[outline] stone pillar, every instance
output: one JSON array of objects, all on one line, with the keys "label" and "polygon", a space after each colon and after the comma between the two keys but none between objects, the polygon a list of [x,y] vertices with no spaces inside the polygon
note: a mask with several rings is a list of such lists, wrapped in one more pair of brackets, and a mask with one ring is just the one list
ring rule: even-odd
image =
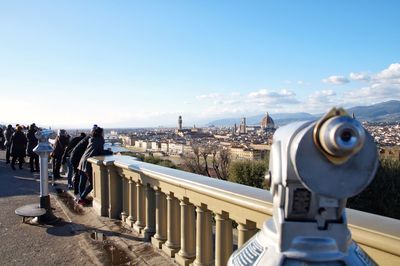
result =
[{"label": "stone pillar", "polygon": [[204,206],[198,206],[196,209],[197,214],[196,233],[196,258],[193,265],[198,266],[203,266],[214,265],[213,254],[213,250],[212,227],[212,216],[210,211]]},{"label": "stone pillar", "polygon": [[136,183],[137,194],[136,192],[137,200],[137,219],[134,225],[133,229],[139,233],[141,233],[146,224],[145,221],[145,203],[143,187],[140,180]]},{"label": "stone pillar", "polygon": [[216,239],[215,246],[216,244],[215,250],[216,248],[215,255],[215,266],[223,266],[227,265],[228,260],[233,251],[232,223],[232,220],[229,219],[229,215],[223,211],[222,214],[216,214],[215,218],[216,222]]},{"label": "stone pillar", "polygon": [[167,240],[162,246],[162,250],[170,256],[170,257],[174,257],[176,252],[178,252],[180,248],[180,208],[178,200],[173,196],[173,193],[170,193],[167,197]]},{"label": "stone pillar", "polygon": [[92,205],[93,203],[93,208],[98,215],[108,217],[109,213],[109,200],[108,191],[109,187],[108,182],[108,175],[107,168],[103,164],[98,161],[96,164],[92,164],[93,172],[93,200]]},{"label": "stone pillar", "polygon": [[136,192],[135,194],[136,189],[136,185],[134,181],[131,178],[128,183],[128,187],[129,195],[128,199],[129,201],[129,215],[127,219],[127,222],[132,228],[135,222],[137,218],[135,205],[136,201],[135,198]]},{"label": "stone pillar", "polygon": [[187,266],[194,260],[196,255],[195,222],[195,212],[194,205],[190,204],[187,198],[180,201],[181,211],[181,248],[179,252],[175,257],[178,264]]},{"label": "stone pillar", "polygon": [[121,220],[125,222],[129,214],[128,207],[129,209],[129,196],[128,189],[129,191],[128,184],[128,180],[124,177],[126,176],[122,176],[121,180],[122,184],[122,205]]},{"label": "stone pillar", "polygon": [[122,186],[120,178],[117,174],[116,170],[114,166],[107,166],[108,173],[109,197],[109,218],[111,218],[115,219],[119,218],[122,210],[122,200],[121,196],[122,190]]},{"label": "stone pillar", "polygon": [[167,240],[167,207],[166,198],[165,196],[161,191],[159,187],[155,192],[156,204],[156,233],[152,238],[152,245],[157,248],[161,248],[163,243]]},{"label": "stone pillar", "polygon": [[143,231],[144,232],[144,236],[146,240],[150,241],[151,235],[152,237],[155,233],[155,205],[154,190],[149,186],[151,185],[147,185],[145,189],[146,198],[145,202],[146,208],[146,226]]},{"label": "stone pillar", "polygon": [[257,231],[256,224],[253,222],[248,222],[245,224],[239,223],[237,228],[238,234],[238,248],[239,248],[250,239],[253,235],[257,233]]}]

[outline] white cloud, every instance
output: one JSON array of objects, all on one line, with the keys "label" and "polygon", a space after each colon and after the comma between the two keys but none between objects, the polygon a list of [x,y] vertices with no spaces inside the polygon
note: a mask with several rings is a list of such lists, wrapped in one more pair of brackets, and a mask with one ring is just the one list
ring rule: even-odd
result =
[{"label": "white cloud", "polygon": [[354,105],[359,105],[370,104],[396,99],[400,99],[400,63],[393,63],[383,70],[375,74],[369,75],[362,73],[350,73],[350,78],[357,80],[362,80],[367,82],[366,86],[348,91],[343,94],[343,100],[344,104],[349,106]]},{"label": "white cloud", "polygon": [[348,104],[369,104],[376,103],[384,101],[396,99],[400,99],[400,84],[384,83],[374,83],[364,87],[360,88],[349,91],[344,93],[343,96],[344,101]]},{"label": "white cloud", "polygon": [[220,98],[222,95],[219,93],[212,93],[208,94],[205,94],[197,96],[196,97],[197,100],[201,100],[216,99]]},{"label": "white cloud", "polygon": [[327,110],[333,106],[341,105],[340,104],[341,100],[337,98],[337,93],[333,90],[329,89],[327,90],[316,91],[309,95],[305,101],[299,105],[297,112],[298,111],[304,111],[312,113],[316,113],[321,112]]},{"label": "white cloud", "polygon": [[386,80],[391,79],[400,79],[400,63],[393,63],[386,69],[385,69],[376,75],[377,80],[378,79],[382,79]]},{"label": "white cloud", "polygon": [[[251,92],[244,96],[240,93],[218,94],[220,98],[211,100],[206,102],[207,104],[203,109],[201,113],[201,118],[210,117],[222,117],[242,115],[251,115],[263,113],[267,110],[271,112],[273,111],[282,110],[286,107],[298,104],[300,102],[296,99],[296,95],[292,90],[284,89],[277,91],[262,89],[257,91]],[[206,97],[201,97],[201,99],[206,99]]]},{"label": "white cloud", "polygon": [[264,89],[254,92],[248,94],[247,104],[255,104],[259,105],[261,111],[267,108],[281,108],[286,105],[290,105],[300,103],[296,98],[296,94],[294,92],[287,89],[283,89],[277,92],[275,91],[271,91]]},{"label": "white cloud", "polygon": [[347,77],[334,75],[322,80],[322,82],[329,84],[341,85],[344,84],[349,83],[349,79],[345,78]]},{"label": "white cloud", "polygon": [[329,97],[336,96],[336,92],[332,90],[323,90],[321,91],[317,91],[310,95],[309,94],[309,99],[312,99],[325,102],[328,96]]},{"label": "white cloud", "polygon": [[355,72],[351,72],[350,74],[350,78],[351,80],[360,81],[369,81],[371,79],[370,75],[369,75],[365,73]]},{"label": "white cloud", "polygon": [[295,93],[286,89],[284,89],[279,92],[271,91],[266,90],[268,89],[261,89],[261,90],[254,92],[249,93],[248,96],[250,98],[281,98],[291,96],[295,96]]},{"label": "white cloud", "polygon": [[[354,82],[352,88],[340,88],[335,89],[329,88],[312,92],[304,98],[299,98],[294,90],[288,89],[277,90],[263,89],[247,93],[247,95],[236,93],[223,94],[219,93],[210,94],[200,97],[202,99],[210,99],[202,102],[206,104],[200,113],[200,117],[211,119],[220,118],[244,116],[258,114],[268,111],[272,113],[287,112],[300,112],[319,113],[324,112],[335,106],[342,106],[346,108],[358,105],[368,105],[394,99],[400,100],[400,63],[393,63],[385,69],[377,73],[351,72],[348,77],[340,76],[330,76],[324,82],[331,84],[342,84],[350,82],[350,80],[359,81],[363,81],[362,86],[356,87],[362,83]],[[298,82],[290,82],[293,86],[298,85]]]}]

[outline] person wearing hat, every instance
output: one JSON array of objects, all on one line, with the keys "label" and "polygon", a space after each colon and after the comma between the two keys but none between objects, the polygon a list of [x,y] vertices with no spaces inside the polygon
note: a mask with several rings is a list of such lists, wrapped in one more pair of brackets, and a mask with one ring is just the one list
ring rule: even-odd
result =
[{"label": "person wearing hat", "polygon": [[23,134],[21,125],[16,127],[16,132],[12,135],[11,140],[11,147],[10,147],[12,159],[11,162],[11,167],[14,171],[15,169],[15,164],[17,159],[18,159],[19,165],[19,169],[22,169],[22,166],[24,162],[27,140],[24,133]]},{"label": "person wearing hat", "polygon": [[53,175],[55,179],[59,179],[61,178],[60,173],[61,164],[62,160],[62,156],[69,142],[69,139],[66,130],[62,129],[59,129],[57,135],[54,145],[54,149],[52,153],[50,155],[52,158],[53,171]]},{"label": "person wearing hat", "polygon": [[[88,145],[85,151],[80,160],[78,168],[81,172],[79,188],[79,194],[80,198],[78,201],[79,204],[85,205],[91,202],[86,198],[93,188],[92,177],[92,168],[91,164],[86,161],[90,157],[104,155],[104,142],[105,144],[103,133],[103,129],[100,127],[96,127],[93,131],[92,137],[89,140]],[[87,187],[86,184],[88,181],[89,185]]]},{"label": "person wearing hat", "polygon": [[27,154],[29,157],[30,171],[33,172],[39,172],[39,156],[33,150],[38,144],[38,140],[35,135],[37,128],[35,124],[36,123],[34,123],[29,126],[29,129],[27,133],[27,138],[28,142],[27,147]]}]

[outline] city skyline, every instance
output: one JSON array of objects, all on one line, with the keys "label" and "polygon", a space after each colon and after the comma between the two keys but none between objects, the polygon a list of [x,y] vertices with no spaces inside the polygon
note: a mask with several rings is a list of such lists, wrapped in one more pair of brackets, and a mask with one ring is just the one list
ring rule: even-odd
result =
[{"label": "city skyline", "polygon": [[175,126],[179,115],[183,115],[186,125],[201,125],[212,120],[230,117],[244,117],[266,113],[298,112],[321,113],[334,105],[348,107],[372,104],[389,100],[400,100],[400,53],[397,15],[400,5],[397,1],[366,3],[362,1],[317,3],[309,1],[271,3],[267,2],[254,2],[250,5],[240,1],[202,2],[164,1],[111,3],[92,1],[61,2],[42,1],[38,2],[4,2],[0,11],[0,31],[3,40],[0,44],[0,88],[3,110],[0,122],[31,123],[67,128],[88,127],[94,123],[107,127],[138,127]]}]

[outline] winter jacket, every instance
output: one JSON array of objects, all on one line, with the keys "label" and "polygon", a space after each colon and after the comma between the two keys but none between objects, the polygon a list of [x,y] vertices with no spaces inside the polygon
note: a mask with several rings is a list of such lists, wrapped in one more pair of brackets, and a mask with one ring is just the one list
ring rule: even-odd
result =
[{"label": "winter jacket", "polygon": [[12,128],[7,128],[4,133],[5,139],[5,145],[8,147],[12,146],[11,145],[11,138],[14,132],[14,129]]},{"label": "winter jacket", "polygon": [[62,158],[62,162],[64,163],[66,162],[66,158],[71,157],[71,154],[73,150],[84,137],[85,139],[85,136],[81,136],[81,135],[79,136],[74,138],[70,141],[63,154]]},{"label": "winter jacket", "polygon": [[72,165],[77,168],[79,165],[81,158],[85,151],[87,147],[89,142],[90,136],[85,136],[72,150],[70,156],[70,160]]},{"label": "winter jacket", "polygon": [[11,141],[10,139],[11,145],[11,156],[16,157],[25,157],[26,153],[25,155],[27,141],[26,137],[23,132],[19,131],[16,131],[11,137]]},{"label": "winter jacket", "polygon": [[33,151],[33,150],[38,144],[38,140],[35,135],[36,130],[34,129],[30,129],[27,134],[27,142],[28,140],[27,149],[27,154],[28,156],[32,156],[36,154]]},{"label": "winter jacket", "polygon": [[79,164],[78,169],[84,172],[91,172],[91,165],[87,163],[87,159],[90,157],[104,155],[104,144],[105,142],[103,137],[99,136],[95,137],[93,137],[89,139],[89,143],[81,159]]},{"label": "winter jacket", "polygon": [[63,135],[61,136],[57,136],[55,141],[53,153],[52,151],[51,155],[53,158],[57,158],[61,159],[62,156],[64,152],[66,147],[68,144],[68,137]]}]

